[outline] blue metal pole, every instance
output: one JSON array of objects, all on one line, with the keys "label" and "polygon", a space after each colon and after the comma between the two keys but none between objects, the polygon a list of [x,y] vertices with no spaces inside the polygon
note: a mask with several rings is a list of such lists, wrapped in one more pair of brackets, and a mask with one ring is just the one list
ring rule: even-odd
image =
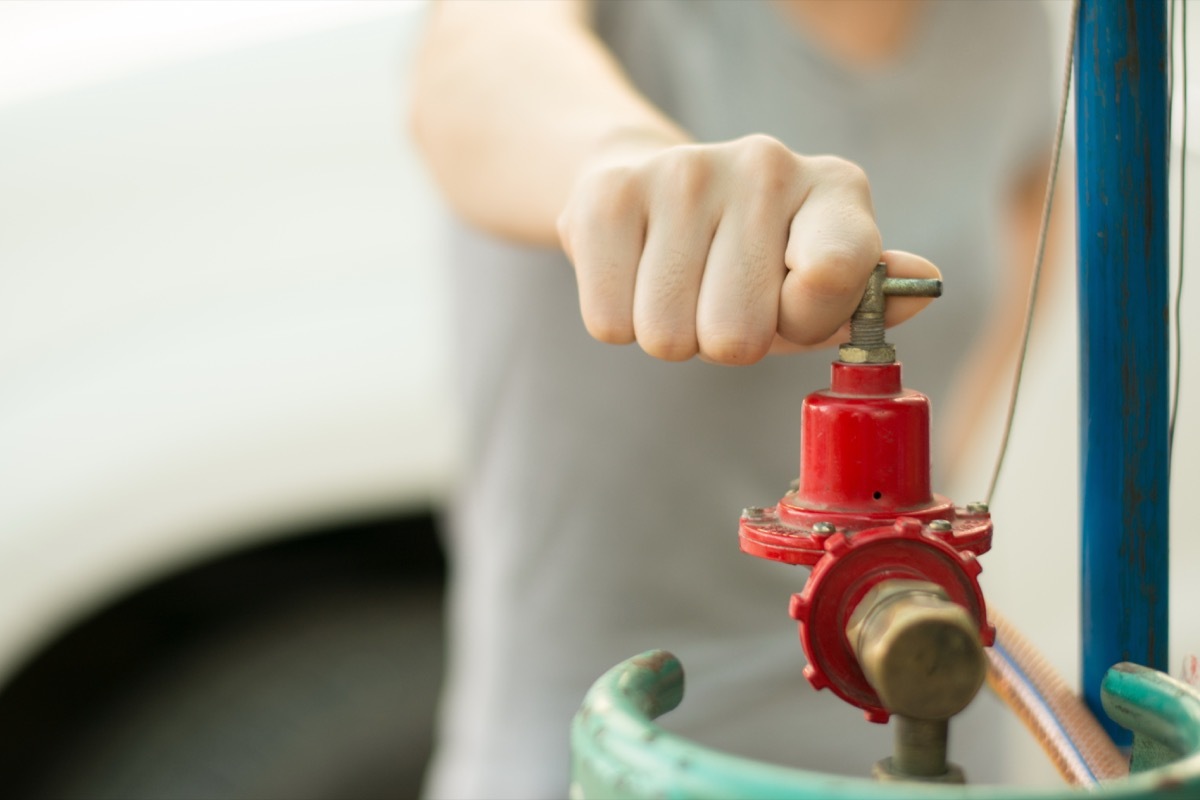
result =
[{"label": "blue metal pole", "polygon": [[1107,668],[1126,660],[1165,671],[1168,657],[1168,484],[1167,480],[1168,350],[1167,37],[1166,0],[1081,0],[1076,43],[1076,117],[1077,133],[1081,427],[1082,623],[1082,686],[1086,701],[1119,743],[1130,743],[1130,734],[1110,721],[1101,709],[1100,689]]}]

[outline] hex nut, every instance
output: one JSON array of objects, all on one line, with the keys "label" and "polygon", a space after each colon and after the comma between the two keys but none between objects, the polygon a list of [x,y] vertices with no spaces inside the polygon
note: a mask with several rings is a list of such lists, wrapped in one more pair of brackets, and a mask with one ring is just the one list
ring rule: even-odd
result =
[{"label": "hex nut", "polygon": [[955,785],[962,785],[966,783],[965,775],[961,767],[955,764],[949,763],[946,771],[942,776],[928,777],[918,777],[898,771],[893,764],[894,758],[890,756],[879,761],[873,766],[872,775],[874,780],[885,783],[896,782],[910,783],[914,781]]},{"label": "hex nut", "polygon": [[886,344],[867,347],[862,347],[849,344],[842,344],[839,348],[839,358],[843,363],[860,364],[886,364],[895,362],[895,347],[891,344]]}]

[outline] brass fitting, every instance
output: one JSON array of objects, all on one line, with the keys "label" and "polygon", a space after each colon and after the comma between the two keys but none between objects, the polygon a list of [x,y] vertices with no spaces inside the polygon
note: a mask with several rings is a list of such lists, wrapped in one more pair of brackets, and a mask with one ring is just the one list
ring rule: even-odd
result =
[{"label": "brass fitting", "polygon": [[948,720],[967,706],[983,684],[987,666],[976,624],[965,609],[951,601],[943,588],[931,582],[908,580],[887,580],[872,588],[857,605],[846,626],[846,636],[870,685],[876,690],[884,707],[896,717],[895,754],[876,765],[876,776],[882,779],[929,780],[939,782],[963,782],[962,771],[946,762]]}]

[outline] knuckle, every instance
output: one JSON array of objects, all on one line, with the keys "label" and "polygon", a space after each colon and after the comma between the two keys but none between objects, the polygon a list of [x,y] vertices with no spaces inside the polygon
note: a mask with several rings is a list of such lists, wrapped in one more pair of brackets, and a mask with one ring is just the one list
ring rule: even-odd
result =
[{"label": "knuckle", "polygon": [[768,175],[781,171],[787,171],[796,164],[796,156],[779,140],[763,134],[755,134],[738,140],[739,153],[742,164],[753,172]]},{"label": "knuckle", "polygon": [[593,175],[582,188],[588,217],[602,222],[622,219],[631,208],[637,207],[641,204],[644,191],[641,178],[633,168],[621,166],[608,168]]},{"label": "knuckle", "polygon": [[866,172],[861,166],[854,162],[835,156],[819,156],[809,159],[810,168],[825,175],[843,185],[864,191],[869,192],[870,183]]},{"label": "knuckle", "polygon": [[695,203],[705,196],[712,183],[714,170],[711,159],[698,149],[681,147],[664,154],[659,168],[663,185],[670,188],[673,195],[688,203]]},{"label": "knuckle", "polygon": [[637,330],[637,342],[646,353],[658,359],[669,361],[683,361],[695,356],[698,350],[694,333],[676,327],[664,326],[639,326]]},{"label": "knuckle", "polygon": [[870,182],[867,174],[863,168],[854,162],[844,161],[842,169],[845,176],[845,180],[850,184],[862,189],[869,190]]},{"label": "knuckle", "polygon": [[639,201],[643,192],[641,176],[635,168],[627,166],[611,167],[602,177],[605,193],[610,200],[617,203],[631,203]]},{"label": "knuckle", "polygon": [[789,202],[784,199],[795,195],[804,178],[802,159],[777,140],[766,136],[756,135],[742,140],[739,164],[745,185],[752,189],[749,194],[751,207],[762,210],[770,209],[776,210],[781,202]]},{"label": "knuckle", "polygon": [[775,209],[781,197],[789,195],[793,193],[798,183],[798,173],[792,170],[780,168],[762,172],[757,178],[757,185],[758,206],[764,212],[768,209]]},{"label": "knuckle", "polygon": [[700,341],[700,352],[708,360],[727,365],[743,365],[755,363],[760,360],[768,353],[772,337],[770,332],[765,333],[742,326],[729,326],[703,332]]},{"label": "knuckle", "polygon": [[621,345],[631,343],[634,339],[632,326],[627,318],[622,316],[595,312],[584,316],[585,327],[590,336],[598,341],[609,344]]}]

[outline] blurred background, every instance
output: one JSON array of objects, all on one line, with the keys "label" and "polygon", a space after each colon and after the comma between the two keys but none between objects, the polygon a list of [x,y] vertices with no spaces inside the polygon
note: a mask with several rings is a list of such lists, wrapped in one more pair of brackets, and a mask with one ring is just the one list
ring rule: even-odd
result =
[{"label": "blurred background", "polygon": [[[0,795],[27,798],[413,797],[427,756],[441,660],[440,595],[444,569],[435,524],[456,470],[447,342],[454,315],[439,267],[439,204],[405,136],[406,71],[426,6],[423,1],[108,2],[0,3]],[[998,534],[983,577],[990,599],[1036,642],[1070,681],[1078,681],[1076,331],[1070,234],[1038,322],[1006,472],[993,506]],[[1185,320],[1184,385],[1175,467],[1172,663],[1200,651],[1200,627],[1186,565],[1200,562],[1200,543],[1188,535],[1187,488],[1200,469],[1200,422],[1191,416],[1200,352],[1195,320]],[[969,468],[942,492],[966,501],[985,493],[1005,401],[996,398]],[[1015,722],[996,734],[1013,740],[1010,770],[1014,783],[1055,783],[1053,772]],[[1067,2],[1047,4],[1065,36]],[[1194,144],[1183,155],[1196,175]]]},{"label": "blurred background", "polygon": [[0,792],[7,797],[178,797],[361,798],[413,796],[425,761],[439,676],[441,560],[432,519],[452,473],[452,430],[446,397],[444,333],[451,321],[437,267],[434,198],[405,141],[406,68],[424,2],[72,2],[0,4]]}]

